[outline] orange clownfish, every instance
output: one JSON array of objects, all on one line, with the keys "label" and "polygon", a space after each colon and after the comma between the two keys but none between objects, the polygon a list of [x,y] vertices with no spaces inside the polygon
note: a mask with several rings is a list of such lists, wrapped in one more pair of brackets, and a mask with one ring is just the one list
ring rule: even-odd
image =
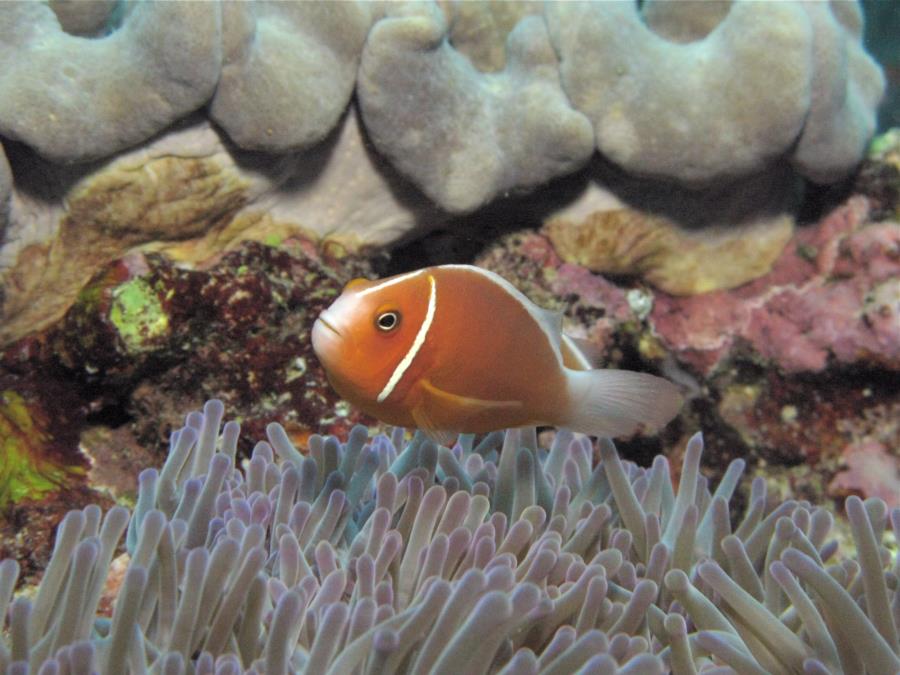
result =
[{"label": "orange clownfish", "polygon": [[447,265],[427,268],[377,281],[358,279],[349,282],[335,302],[317,318],[312,331],[312,345],[336,393],[359,409],[391,425],[418,427],[436,439],[447,439],[458,433],[476,433],[528,425],[551,425],[599,436],[628,436],[643,428],[656,429],[670,421],[681,407],[681,396],[672,382],[646,373],[593,368],[574,340],[561,332],[561,314],[540,308],[500,275],[470,265]]}]

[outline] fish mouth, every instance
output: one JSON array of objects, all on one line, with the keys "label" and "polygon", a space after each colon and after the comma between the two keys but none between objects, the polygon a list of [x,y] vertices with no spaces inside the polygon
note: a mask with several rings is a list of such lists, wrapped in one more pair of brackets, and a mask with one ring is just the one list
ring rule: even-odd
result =
[{"label": "fish mouth", "polygon": [[322,323],[324,326],[335,334],[339,336],[341,335],[340,331],[332,324],[325,318],[325,312],[319,315],[317,321]]}]

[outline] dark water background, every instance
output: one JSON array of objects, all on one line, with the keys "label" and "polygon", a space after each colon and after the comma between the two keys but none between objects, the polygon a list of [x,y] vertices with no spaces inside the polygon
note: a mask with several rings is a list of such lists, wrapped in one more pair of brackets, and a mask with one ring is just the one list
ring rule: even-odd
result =
[{"label": "dark water background", "polygon": [[894,127],[900,126],[900,0],[861,0],[865,18],[864,43],[867,49],[878,61],[884,69],[887,82],[887,90],[878,114],[878,130],[882,131]]}]

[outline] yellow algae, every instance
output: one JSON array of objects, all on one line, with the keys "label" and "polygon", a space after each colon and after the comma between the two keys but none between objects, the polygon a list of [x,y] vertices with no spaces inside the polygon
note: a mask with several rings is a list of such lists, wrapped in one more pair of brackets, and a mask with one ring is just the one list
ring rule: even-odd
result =
[{"label": "yellow algae", "polygon": [[43,448],[52,438],[34,418],[26,400],[17,391],[5,390],[0,393],[0,508],[25,500],[37,500],[64,486],[69,475],[81,473],[80,467],[65,467],[47,457]]}]

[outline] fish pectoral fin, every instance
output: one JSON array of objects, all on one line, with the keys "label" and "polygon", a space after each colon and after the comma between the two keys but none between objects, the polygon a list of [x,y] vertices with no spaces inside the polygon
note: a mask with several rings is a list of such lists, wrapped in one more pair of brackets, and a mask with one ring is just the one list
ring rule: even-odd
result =
[{"label": "fish pectoral fin", "polygon": [[464,415],[478,413],[491,410],[507,410],[520,408],[524,405],[521,401],[507,400],[498,401],[481,399],[454,394],[441,389],[427,380],[422,380],[421,384],[429,406],[452,407],[462,411]]},{"label": "fish pectoral fin", "polygon": [[434,411],[452,409],[455,416],[464,420],[477,414],[493,410],[497,411],[521,408],[524,404],[520,401],[493,401],[464,396],[448,392],[423,379],[420,383],[423,396],[421,403],[414,408],[411,412],[416,425],[435,441],[448,446],[458,434],[452,431],[439,428],[439,424],[435,420]]},{"label": "fish pectoral fin", "polygon": [[417,427],[428,437],[436,443],[444,446],[451,447],[458,434],[445,430],[437,429],[426,409],[422,406],[416,406],[411,412]]}]

